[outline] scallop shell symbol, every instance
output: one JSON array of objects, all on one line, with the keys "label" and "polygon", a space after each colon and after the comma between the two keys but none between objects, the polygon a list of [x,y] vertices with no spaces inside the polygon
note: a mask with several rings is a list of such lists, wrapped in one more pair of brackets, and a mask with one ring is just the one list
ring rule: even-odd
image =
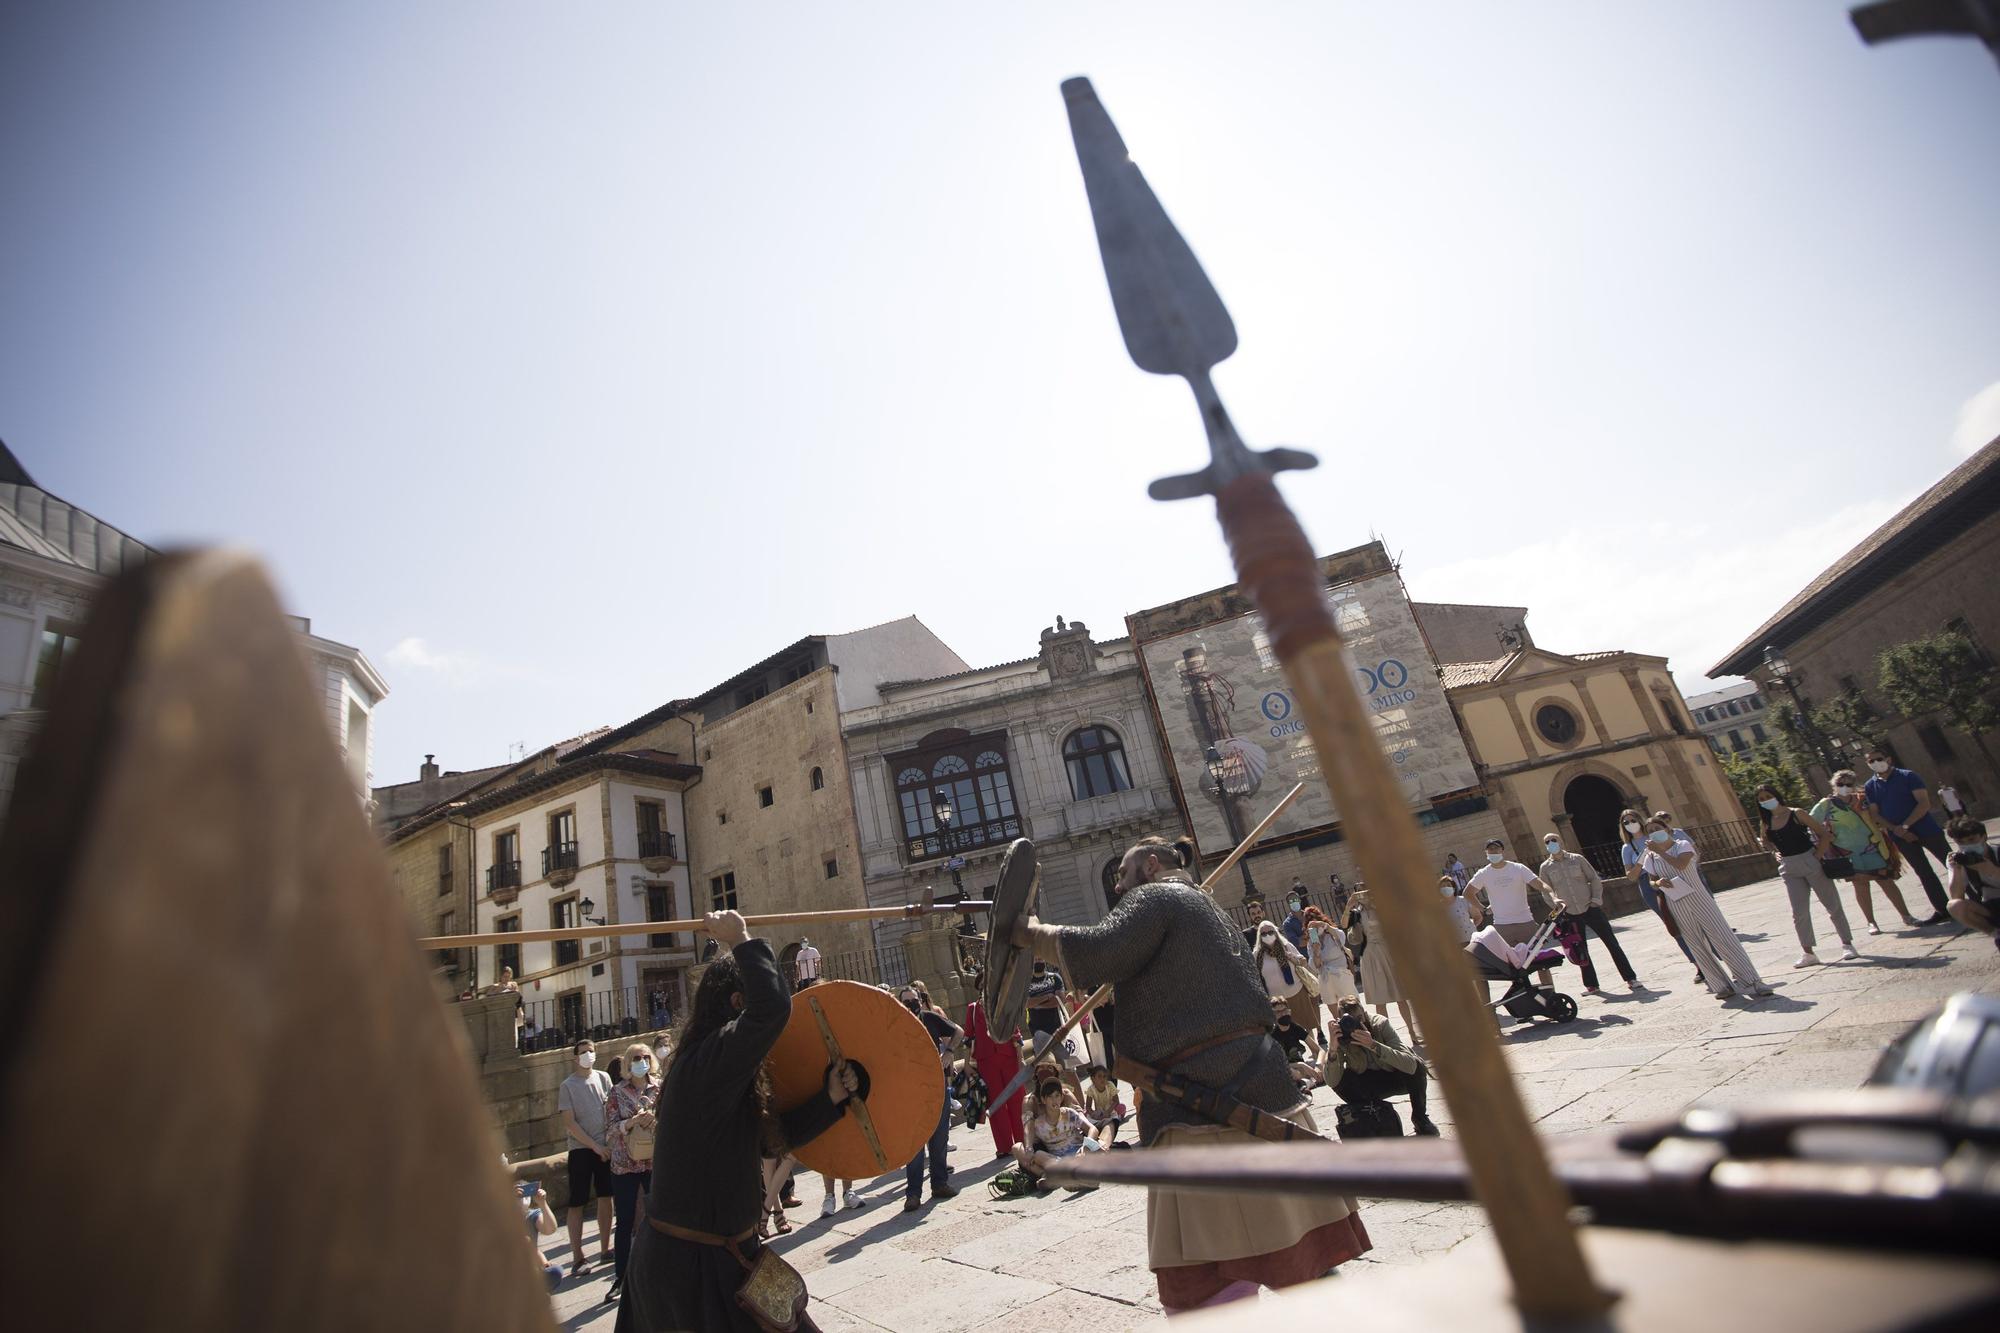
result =
[{"label": "scallop shell symbol", "polygon": [[1223,783],[1226,790],[1235,795],[1246,796],[1254,794],[1259,788],[1268,768],[1269,760],[1265,751],[1252,741],[1238,736],[1221,742],[1218,748],[1223,760]]}]

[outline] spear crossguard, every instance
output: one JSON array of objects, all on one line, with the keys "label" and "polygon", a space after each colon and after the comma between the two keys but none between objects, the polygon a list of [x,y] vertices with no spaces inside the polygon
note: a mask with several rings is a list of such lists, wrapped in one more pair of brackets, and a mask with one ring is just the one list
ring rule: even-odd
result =
[{"label": "spear crossguard", "polygon": [[1276,472],[1317,466],[1314,456],[1293,449],[1251,450],[1240,440],[1210,380],[1210,370],[1237,348],[1234,324],[1203,270],[1134,162],[1087,79],[1065,81],[1063,91],[1113,301],[1130,354],[1142,370],[1186,378],[1202,411],[1212,461],[1199,472],[1155,481],[1149,493],[1161,501],[1211,494],[1241,583],[1258,607],[1321,762],[1320,766],[1377,906],[1380,922],[1429,1041],[1477,1196],[1485,1205],[1523,1314],[1577,1318],[1602,1312],[1612,1299],[1596,1284],[1566,1214],[1569,1199],[1552,1172],[1504,1061],[1487,1009],[1477,1002],[1472,971],[1440,911],[1411,813],[1354,685],[1310,542],[1272,481]]}]

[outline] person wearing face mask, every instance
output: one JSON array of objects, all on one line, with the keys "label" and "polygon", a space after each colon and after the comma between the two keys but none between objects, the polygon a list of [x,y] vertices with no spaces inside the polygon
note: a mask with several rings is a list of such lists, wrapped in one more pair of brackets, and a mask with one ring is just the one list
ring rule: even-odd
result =
[{"label": "person wearing face mask", "polygon": [[655,1129],[654,1105],[657,1097],[657,1083],[652,1077],[652,1050],[642,1043],[629,1047],[624,1056],[624,1078],[614,1086],[606,1102],[607,1138],[610,1148],[611,1191],[615,1223],[614,1279],[604,1301],[615,1304],[620,1297],[638,1204],[651,1179],[651,1146],[642,1147],[643,1156],[634,1157],[629,1136],[632,1131]]},{"label": "person wearing face mask", "polygon": [[1819,965],[1808,903],[1816,895],[1830,917],[1841,942],[1843,961],[1856,959],[1850,928],[1833,883],[1822,867],[1822,857],[1838,854],[1832,830],[1810,815],[1789,806],[1768,783],[1756,787],[1761,843],[1774,854],[1787,892],[1794,928],[1803,952],[1794,966],[1801,968]]},{"label": "person wearing face mask", "polygon": [[627,1264],[616,1333],[650,1333],[667,1330],[759,1330],[762,1326],[737,1301],[748,1272],[763,1255],[757,1232],[764,1196],[762,1159],[770,1148],[789,1153],[832,1127],[848,1110],[851,1096],[866,1093],[855,1067],[843,1061],[828,1065],[824,1088],[790,1112],[775,1112],[765,1061],[790,1018],[792,985],[781,973],[767,941],[750,938],[738,912],[707,913],[703,926],[718,943],[718,954],[702,973],[661,1085],[655,1109],[660,1125],[644,1219]]},{"label": "person wearing face mask", "polygon": [[[1535,936],[1537,925],[1528,894],[1531,889],[1538,891],[1550,910],[1560,910],[1560,904],[1550,886],[1524,865],[1507,859],[1505,841],[1497,838],[1488,841],[1485,847],[1486,865],[1471,876],[1469,888],[1480,896],[1487,918],[1510,945],[1523,943]],[[1552,980],[1547,968],[1538,972],[1539,984],[1545,989],[1552,988]]]},{"label": "person wearing face mask", "polygon": [[1321,986],[1321,999],[1330,1006],[1342,999],[1356,999],[1358,992],[1347,951],[1345,934],[1317,908],[1307,908],[1306,913],[1308,936],[1307,964],[1317,970]]},{"label": "person wearing face mask", "polygon": [[1469,943],[1477,928],[1473,913],[1474,905],[1468,903],[1461,888],[1453,877],[1447,874],[1440,876],[1437,886],[1447,914],[1461,947]]},{"label": "person wearing face mask", "polygon": [[1892,862],[1894,848],[1860,792],[1854,771],[1842,770],[1833,774],[1831,795],[1814,804],[1809,816],[1827,827],[1845,865],[1844,875],[1838,867],[1829,872],[1832,878],[1847,878],[1869,935],[1879,935],[1869,886],[1879,886],[1907,928],[1917,926],[1903,899]]},{"label": "person wearing face mask", "polygon": [[[1285,1054],[1271,1035],[1272,1005],[1229,917],[1188,875],[1194,853],[1191,840],[1153,837],[1133,845],[1120,862],[1118,905],[1095,926],[1050,926],[1024,914],[1013,927],[1014,943],[1060,962],[1082,988],[1112,983],[1119,1008],[1120,1067],[1150,1081],[1136,1112],[1141,1145],[1198,1148],[1254,1141],[1251,1131],[1229,1121],[1223,1096],[1239,1108],[1238,1119],[1282,1138],[1282,1123],[1314,1129],[1308,1103],[1295,1084]],[[1161,1304],[1170,1313],[1254,1296],[1260,1287],[1285,1287],[1312,1280],[1371,1247],[1352,1199],[1255,1191],[1219,1194],[1154,1187],[1147,1198],[1148,1253]],[[1049,1106],[1060,1106],[1061,1089],[1053,1086]]]},{"label": "person wearing face mask", "polygon": [[[1622,811],[1620,817],[1622,863],[1628,874],[1636,879],[1644,907],[1658,918],[1687,961],[1693,964],[1694,956],[1680,936],[1679,929],[1663,898],[1658,893],[1651,875],[1644,869],[1643,858],[1646,847],[1644,832],[1644,815],[1636,809],[1629,808]],[[1704,980],[1698,969],[1694,980],[1699,984]]]},{"label": "person wearing face mask", "polygon": [[1876,817],[1882,821],[1902,854],[1910,862],[1935,912],[1919,924],[1927,926],[1951,922],[1945,889],[1930,861],[1934,858],[1939,868],[1949,868],[1951,848],[1933,813],[1932,797],[1922,778],[1911,770],[1895,767],[1887,753],[1878,747],[1869,751],[1867,761],[1871,774],[1862,791]]},{"label": "person wearing face mask", "polygon": [[1295,876],[1293,891],[1288,894],[1286,901],[1287,914],[1280,926],[1281,932],[1294,949],[1303,951],[1306,943],[1305,935],[1304,902],[1298,890],[1298,881]]},{"label": "person wearing face mask", "polygon": [[1985,934],[2000,948],[2000,851],[1988,842],[1986,826],[1980,821],[1961,816],[1950,823],[1946,832],[1956,849],[1951,858],[1948,909],[1955,920],[1968,929]]},{"label": "person wearing face mask", "polygon": [[950,1053],[963,1039],[963,1031],[924,1001],[925,996],[913,986],[906,986],[898,993],[899,1002],[919,1020],[940,1051],[941,1077],[946,1078],[947,1092],[937,1125],[925,1148],[918,1151],[906,1165],[905,1212],[915,1212],[920,1206],[927,1158],[934,1202],[950,1198],[959,1192],[950,1184],[950,1171],[946,1160],[950,1122],[950,1102],[947,1077],[941,1070],[949,1067]]},{"label": "person wearing face mask", "polygon": [[1574,926],[1578,962],[1587,993],[1599,993],[1597,974],[1589,954],[1585,931],[1594,932],[1610,956],[1620,976],[1630,990],[1643,990],[1603,908],[1603,882],[1587,858],[1565,850],[1559,834],[1551,832],[1544,836],[1545,859],[1537,873],[1559,898],[1564,921]]},{"label": "person wearing face mask", "polygon": [[1646,824],[1648,848],[1644,855],[1645,867],[1654,878],[1681,928],[1681,937],[1693,951],[1710,991],[1721,1001],[1737,996],[1754,1001],[1775,994],[1763,981],[1699,875],[1696,850],[1690,840],[1676,836],[1671,819],[1657,815]]},{"label": "person wearing face mask", "polygon": [[586,1038],[573,1046],[573,1070],[558,1088],[557,1105],[567,1133],[568,1225],[572,1278],[585,1270],[583,1205],[596,1193],[600,1262],[613,1260],[613,1201],[606,1105],[612,1091],[611,1079],[602,1071],[595,1070],[595,1044]]},{"label": "person wearing face mask", "polygon": [[1260,925],[1253,958],[1270,998],[1283,1002],[1304,1028],[1317,1029],[1319,1022],[1319,1004],[1304,982],[1305,958],[1280,932],[1277,926],[1267,921]]}]

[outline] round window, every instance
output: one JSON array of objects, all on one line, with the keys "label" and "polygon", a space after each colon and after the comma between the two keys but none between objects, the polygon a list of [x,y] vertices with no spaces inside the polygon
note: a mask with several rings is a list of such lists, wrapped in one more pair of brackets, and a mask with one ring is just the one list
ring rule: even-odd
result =
[{"label": "round window", "polygon": [[1541,707],[1536,714],[1536,726],[1541,735],[1552,743],[1562,745],[1573,743],[1578,735],[1578,725],[1574,714],[1560,704],[1548,704]]}]

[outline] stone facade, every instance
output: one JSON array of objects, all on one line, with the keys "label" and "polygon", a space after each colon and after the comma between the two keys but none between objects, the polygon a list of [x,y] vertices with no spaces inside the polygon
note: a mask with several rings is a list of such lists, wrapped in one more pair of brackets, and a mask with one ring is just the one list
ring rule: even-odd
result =
[{"label": "stone facade", "polygon": [[[927,890],[940,899],[952,897],[951,849],[921,812],[930,809],[934,778],[927,764],[922,779],[900,780],[912,770],[908,756],[955,734],[981,739],[981,749],[1004,757],[1018,834],[1034,839],[1042,871],[1040,913],[1055,922],[1090,923],[1105,915],[1105,872],[1140,835],[1178,833],[1179,822],[1129,640],[1095,643],[1084,625],[1061,622],[1044,633],[1037,657],[933,679],[883,685],[880,704],[848,712],[842,717],[869,904],[898,905],[918,901]],[[1107,729],[1122,745],[1123,779],[1110,779],[1102,792],[1073,784],[1064,745],[1086,727]],[[987,822],[983,842],[965,844],[969,825],[961,818],[958,852],[966,860],[959,874],[967,897],[989,898],[1006,845],[1005,818]],[[938,968],[943,960],[937,936],[950,925],[936,921],[914,941],[910,924],[893,920],[875,927],[882,948],[905,950],[915,968]],[[916,823],[906,822],[904,794],[911,793]],[[917,972],[931,980],[952,983],[939,972]]]},{"label": "stone facade", "polygon": [[1992,575],[2000,559],[2000,438],[1965,461],[1830,567],[1712,668],[1712,677],[1747,676],[1758,682],[1774,709],[1789,710],[1794,703],[1788,691],[1772,681],[1762,656],[1769,645],[1787,657],[1794,682],[1808,707],[1829,704],[1848,690],[1856,691],[1875,714],[1866,737],[1832,736],[1844,747],[1836,759],[1859,767],[1856,748],[1881,742],[1935,786],[1949,783],[1988,809],[2000,792],[2000,770],[1989,752],[1996,748],[1991,736],[1983,746],[1941,716],[1903,718],[1881,691],[1876,672],[1876,656],[1885,648],[1952,628],[1963,630],[1990,658],[2000,653],[2000,584]]},{"label": "stone facade", "polygon": [[[1539,863],[1539,838],[1550,829],[1562,830],[1575,848],[1591,852],[1601,871],[1619,873],[1617,815],[1623,807],[1671,810],[1688,828],[1742,818],[1742,813],[1705,739],[1697,732],[1663,658],[1614,651],[1564,656],[1530,645],[1496,662],[1450,664],[1444,668],[1446,687],[1516,860]],[[1458,849],[1469,865],[1476,847]]]},{"label": "stone facade", "polygon": [[1748,681],[1688,697],[1685,703],[1696,725],[1718,755],[1746,752],[1775,739],[1766,700],[1756,684]]}]

